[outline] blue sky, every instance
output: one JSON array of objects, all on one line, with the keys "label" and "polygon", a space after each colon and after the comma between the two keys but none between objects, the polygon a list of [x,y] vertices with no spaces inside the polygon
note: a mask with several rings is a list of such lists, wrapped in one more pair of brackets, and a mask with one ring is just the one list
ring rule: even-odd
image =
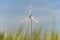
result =
[{"label": "blue sky", "polygon": [[59,33],[60,27],[60,0],[0,0],[0,28],[2,28],[4,26],[6,28],[10,27],[15,29],[21,24],[19,23],[21,19],[28,16],[28,11],[29,11],[28,7],[29,9],[29,4],[32,3],[32,13],[31,14],[36,18],[40,20],[40,23],[42,23],[46,26],[48,26],[48,30],[51,26],[52,21],[51,23],[52,19],[52,17],[55,16],[55,25],[56,31],[58,31]]}]

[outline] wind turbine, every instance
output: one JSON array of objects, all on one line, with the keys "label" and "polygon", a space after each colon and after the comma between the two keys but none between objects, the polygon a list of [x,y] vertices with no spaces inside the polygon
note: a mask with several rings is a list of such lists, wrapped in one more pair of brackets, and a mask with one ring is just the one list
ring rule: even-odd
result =
[{"label": "wind turbine", "polygon": [[20,23],[22,23],[28,20],[29,19],[30,19],[30,23],[31,31],[31,40],[32,40],[32,20],[36,22],[36,23],[40,23],[31,15],[32,11],[32,4],[30,4],[29,9],[29,16],[23,19]]},{"label": "wind turbine", "polygon": [[29,9],[29,16],[27,17],[20,21],[22,22],[19,23],[22,23],[28,20],[29,19],[33,20],[37,23],[40,23],[31,15],[32,11],[32,4],[30,4]]}]

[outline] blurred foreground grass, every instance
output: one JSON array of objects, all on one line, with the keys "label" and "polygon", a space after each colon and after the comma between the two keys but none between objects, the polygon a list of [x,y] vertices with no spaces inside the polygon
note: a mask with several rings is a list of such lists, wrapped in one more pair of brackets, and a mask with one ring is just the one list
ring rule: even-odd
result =
[{"label": "blurred foreground grass", "polygon": [[31,34],[27,33],[29,32],[28,29],[29,31],[28,27],[24,33],[23,31],[23,27],[22,26],[15,32],[17,33],[12,33],[11,31],[7,32],[6,36],[5,33],[4,29],[1,33],[0,31],[0,40],[56,40],[60,40],[60,36],[58,34],[54,29],[54,19],[52,22],[52,29],[49,35],[48,34],[48,30],[46,29],[43,33],[43,37],[42,34],[42,26],[39,28],[34,29],[32,33],[32,39],[31,38]]},{"label": "blurred foreground grass", "polygon": [[[31,34],[28,33],[28,29],[24,32],[22,32],[23,30],[22,26],[21,28],[20,26],[19,30],[16,31],[16,34],[12,33],[13,32],[8,32],[6,36],[4,33],[4,31],[2,32],[0,32],[0,40],[31,40]],[[60,38],[58,34],[54,31],[53,32],[53,29],[49,35],[48,37],[48,30],[46,29],[43,34],[43,37],[42,34],[41,36],[42,32],[41,28],[42,29],[41,27],[38,29],[34,29],[32,33],[32,40],[60,40],[59,38]]]}]

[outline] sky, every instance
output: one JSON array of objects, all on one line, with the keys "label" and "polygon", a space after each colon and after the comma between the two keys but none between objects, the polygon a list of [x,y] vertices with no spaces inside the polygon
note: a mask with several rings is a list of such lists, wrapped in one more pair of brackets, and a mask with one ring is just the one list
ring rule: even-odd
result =
[{"label": "sky", "polygon": [[[41,24],[41,23],[45,26],[48,26],[46,28],[50,29],[50,28],[52,24],[52,17],[55,17],[55,28],[58,33],[60,29],[60,0],[0,0],[0,29],[3,27],[7,28],[5,29],[12,28],[10,29],[15,29],[20,26],[20,20],[21,20],[29,15],[28,11],[29,13],[29,5],[31,2],[32,6],[32,13],[31,13],[35,18],[39,20],[39,24]],[[44,28],[45,28],[46,27],[44,27]]]}]

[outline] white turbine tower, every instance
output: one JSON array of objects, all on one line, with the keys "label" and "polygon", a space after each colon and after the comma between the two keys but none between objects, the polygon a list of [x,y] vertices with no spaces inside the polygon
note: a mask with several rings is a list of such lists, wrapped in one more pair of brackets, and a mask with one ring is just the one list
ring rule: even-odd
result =
[{"label": "white turbine tower", "polygon": [[32,20],[36,22],[36,23],[40,23],[31,15],[32,11],[32,4],[30,4],[29,9],[29,16],[23,19],[20,23],[22,23],[28,20],[29,19],[30,19],[30,23],[31,31],[31,40],[32,40]]}]

